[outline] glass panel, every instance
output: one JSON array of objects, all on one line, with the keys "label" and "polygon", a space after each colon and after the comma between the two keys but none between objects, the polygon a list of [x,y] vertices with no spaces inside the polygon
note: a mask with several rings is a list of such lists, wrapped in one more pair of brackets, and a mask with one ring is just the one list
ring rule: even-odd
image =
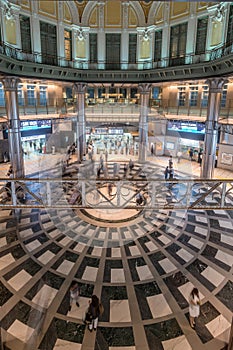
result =
[{"label": "glass panel", "polygon": [[208,17],[205,17],[201,19],[198,19],[197,29],[196,44],[196,49],[195,53],[197,54],[201,54],[205,52],[206,46],[207,29],[208,23]]},{"label": "glass panel", "polygon": [[162,30],[158,31],[156,31],[155,34],[155,39],[154,56],[154,61],[160,60],[161,59],[162,47]]},{"label": "glass panel", "polygon": [[39,102],[41,106],[45,106],[47,101],[47,87],[45,86],[40,86],[39,97]]},{"label": "glass panel", "polygon": [[24,104],[24,97],[23,88],[22,84],[19,84],[17,90],[18,98],[18,102],[19,106],[23,106]]},{"label": "glass panel", "polygon": [[33,85],[27,85],[27,98],[28,106],[35,106],[35,86]]},{"label": "glass panel", "polygon": [[137,34],[129,34],[129,63],[136,63],[137,51]]},{"label": "glass panel", "polygon": [[30,18],[22,15],[19,15],[20,25],[21,39],[22,51],[26,53],[31,53],[31,39],[30,22]]},{"label": "glass panel", "polygon": [[227,42],[228,44],[232,43],[233,39],[233,6],[231,3],[229,13],[228,23],[227,36]]},{"label": "glass panel", "polygon": [[107,65],[106,68],[109,69],[120,69],[120,58],[121,38],[121,34],[106,34],[106,61]]},{"label": "glass panel", "polygon": [[0,84],[0,106],[5,106],[5,96],[3,86],[1,82]]},{"label": "glass panel", "polygon": [[90,62],[92,63],[96,63],[98,60],[98,51],[97,38],[97,34],[95,33],[91,33],[89,34],[90,56]]},{"label": "glass panel", "polygon": [[41,44],[42,62],[46,64],[57,65],[57,41],[56,26],[48,23],[42,22],[40,22],[40,28]]},{"label": "glass panel", "polygon": [[187,31],[187,23],[183,23],[185,24],[181,24],[171,27],[170,42],[170,59],[171,57],[170,63],[171,65],[175,65],[184,64],[185,60],[184,56],[185,56],[186,51]]}]

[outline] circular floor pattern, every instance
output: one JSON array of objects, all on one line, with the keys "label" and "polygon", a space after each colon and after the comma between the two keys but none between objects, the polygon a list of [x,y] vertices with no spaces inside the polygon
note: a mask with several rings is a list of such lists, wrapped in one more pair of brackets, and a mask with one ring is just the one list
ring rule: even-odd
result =
[{"label": "circular floor pattern", "polygon": [[[222,349],[228,340],[233,312],[232,290],[233,286],[232,266],[233,262],[233,232],[232,213],[220,210],[178,211],[145,211],[139,217],[120,227],[93,222],[86,220],[68,208],[65,210],[24,210],[18,219],[10,216],[8,211],[2,211],[0,217],[1,233],[0,237],[1,313],[2,340],[12,350],[26,349],[55,350],[61,349],[126,350],[136,350],[174,349],[183,350],[212,348],[218,350]],[[104,314],[100,320],[97,332],[89,333],[81,320],[93,292],[99,296],[104,306]],[[195,330],[190,328],[188,320],[188,295],[194,285],[200,290],[202,302],[201,311]],[[80,306],[73,305],[69,312],[69,286],[72,280],[78,281],[81,289]]]}]

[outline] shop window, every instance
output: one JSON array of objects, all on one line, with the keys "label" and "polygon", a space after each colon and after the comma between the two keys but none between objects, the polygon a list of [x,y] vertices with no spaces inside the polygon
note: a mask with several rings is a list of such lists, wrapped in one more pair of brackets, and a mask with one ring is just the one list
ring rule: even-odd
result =
[{"label": "shop window", "polygon": [[202,88],[202,94],[201,103],[201,107],[205,107],[204,108],[208,106],[208,99],[209,93],[209,89],[208,85],[204,85]]},{"label": "shop window", "polygon": [[36,102],[35,97],[35,86],[33,85],[27,85],[27,98],[28,106],[35,106]]},{"label": "shop window", "polygon": [[127,89],[125,88],[120,88],[120,97],[122,98],[126,98],[127,96]]},{"label": "shop window", "polygon": [[104,97],[103,94],[105,94],[105,88],[98,88],[98,98],[103,98]]},{"label": "shop window", "polygon": [[0,106],[5,106],[5,98],[4,91],[2,83],[0,83]]},{"label": "shop window", "polygon": [[64,32],[64,37],[65,53],[65,58],[66,60],[71,61],[72,59],[72,35],[71,31],[65,29]]},{"label": "shop window", "polygon": [[45,106],[47,102],[47,87],[45,86],[40,86],[39,89],[40,89],[39,92],[39,103],[41,106]]},{"label": "shop window", "polygon": [[220,107],[224,107],[222,108],[226,107],[227,92],[227,85],[224,85],[223,90],[221,96],[221,97]]},{"label": "shop window", "polygon": [[136,98],[137,96],[137,88],[131,88],[130,93],[130,98]]},{"label": "shop window", "polygon": [[192,107],[197,106],[198,94],[198,87],[190,87],[190,91],[189,102],[190,107]]},{"label": "shop window", "polygon": [[186,88],[184,87],[178,87],[178,106],[185,106],[185,102]]},{"label": "shop window", "polygon": [[94,99],[95,95],[94,97],[94,88],[87,88],[88,99],[89,98]]},{"label": "shop window", "polygon": [[21,84],[19,84],[17,89],[18,99],[18,104],[19,106],[23,106],[24,104],[24,98],[23,85]]}]

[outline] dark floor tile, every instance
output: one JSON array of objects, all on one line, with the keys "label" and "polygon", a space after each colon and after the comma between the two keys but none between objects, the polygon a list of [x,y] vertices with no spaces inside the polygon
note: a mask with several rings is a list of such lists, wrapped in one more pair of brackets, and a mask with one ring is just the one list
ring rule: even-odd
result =
[{"label": "dark floor tile", "polygon": [[232,281],[228,281],[218,294],[216,296],[225,306],[233,312],[233,283]]}]

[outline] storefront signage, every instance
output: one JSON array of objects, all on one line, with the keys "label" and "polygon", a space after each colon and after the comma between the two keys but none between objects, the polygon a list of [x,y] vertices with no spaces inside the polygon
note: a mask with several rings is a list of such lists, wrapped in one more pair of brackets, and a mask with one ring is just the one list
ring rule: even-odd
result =
[{"label": "storefront signage", "polygon": [[221,163],[224,164],[228,165],[232,165],[232,159],[233,155],[229,153],[222,153],[221,156]]},{"label": "storefront signage", "polygon": [[198,134],[204,134],[205,132],[205,123],[197,122],[178,121],[168,121],[167,130],[171,131],[182,132],[186,132]]}]

